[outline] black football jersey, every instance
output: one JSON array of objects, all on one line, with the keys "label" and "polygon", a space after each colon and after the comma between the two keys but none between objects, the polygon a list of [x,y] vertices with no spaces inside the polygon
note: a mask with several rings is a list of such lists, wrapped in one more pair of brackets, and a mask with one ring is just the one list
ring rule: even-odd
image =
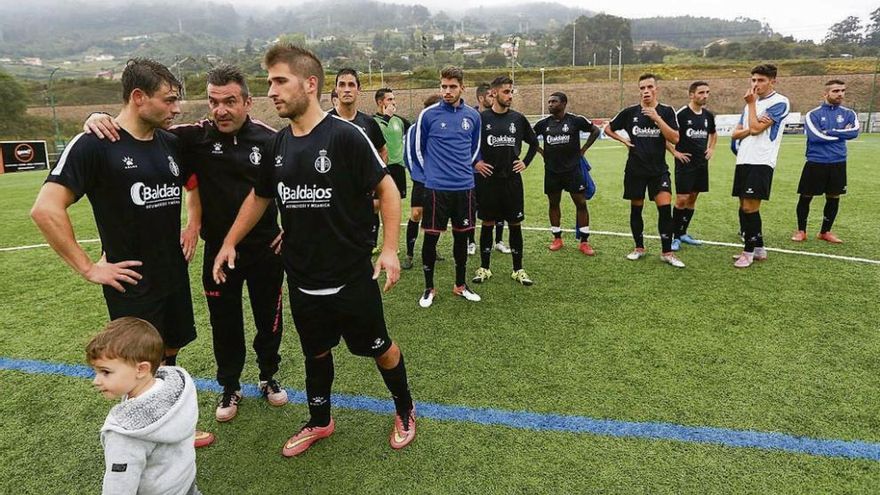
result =
[{"label": "black football jersey", "polygon": [[[241,205],[256,183],[260,164],[269,157],[268,147],[272,142],[276,131],[262,122],[248,118],[236,134],[221,133],[211,121],[204,120],[197,123],[174,126],[169,130],[180,139],[183,160],[194,172],[199,189],[203,212],[201,236],[209,245],[220,246],[233,223]],[[273,202],[257,224],[239,244],[239,248],[268,244],[278,235],[277,210]]]},{"label": "black football jersey", "polygon": [[177,289],[188,279],[187,266],[180,244],[181,203],[184,185],[190,173],[182,168],[176,136],[162,130],[156,130],[153,139],[147,141],[137,140],[124,130],[119,130],[119,141],[102,140],[90,134],[81,134],[72,139],[46,180],[70,188],[77,200],[86,195],[92,207],[103,249],[109,262],[136,260],[143,262],[142,266],[131,268],[144,276],[137,285],[126,286],[126,293],[120,293],[108,286],[103,287],[106,297],[118,300],[138,300],[158,299]]},{"label": "black football jersey", "polygon": [[479,158],[493,167],[493,174],[488,178],[497,180],[509,178],[514,175],[513,169],[513,163],[519,159],[523,142],[529,143],[529,149],[523,161],[528,165],[534,157],[536,151],[537,139],[528,121],[523,114],[512,110],[502,113],[497,113],[492,110],[485,110],[481,115],[482,128]]},{"label": "black football jersey", "polygon": [[278,203],[284,232],[282,254],[289,279],[294,286],[309,290],[339,287],[369,272],[371,268],[370,257],[374,244],[371,233],[373,221],[372,193],[386,173],[385,166],[364,132],[355,125],[336,116],[327,115],[307,136],[294,136],[289,126],[278,132],[267,156],[262,162],[255,192],[258,196],[275,199]]},{"label": "black football jersey", "polygon": [[[375,148],[379,150],[386,145],[386,140],[377,122],[370,116],[360,111],[357,111],[354,119],[350,121],[359,127],[364,131]],[[329,115],[339,116],[335,108],[330,110]]]},{"label": "black football jersey", "polygon": [[543,152],[545,169],[553,173],[562,174],[571,172],[579,167],[581,155],[581,145],[580,136],[581,132],[590,133],[597,129],[593,123],[583,116],[569,113],[565,113],[561,120],[557,120],[551,115],[535,123],[534,130],[543,144]]},{"label": "black football jersey", "polygon": [[[633,174],[654,176],[669,170],[665,160],[666,151],[666,140],[657,124],[648,117],[643,114],[641,105],[633,105],[622,110],[609,124],[613,131],[625,130],[634,147],[629,148],[626,166],[626,171]],[[678,129],[674,109],[668,105],[658,104],[656,110],[664,122],[674,129]]]},{"label": "black football jersey", "polygon": [[679,131],[679,141],[674,148],[678,151],[691,154],[691,161],[706,162],[705,155],[708,146],[709,136],[716,133],[715,120],[714,114],[706,109],[702,109],[700,114],[695,113],[690,107],[686,105],[679,110],[676,115]]}]

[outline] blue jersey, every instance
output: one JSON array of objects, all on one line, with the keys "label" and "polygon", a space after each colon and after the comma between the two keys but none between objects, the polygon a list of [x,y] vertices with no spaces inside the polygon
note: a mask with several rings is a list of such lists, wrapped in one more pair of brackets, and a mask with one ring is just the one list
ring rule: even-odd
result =
[{"label": "blue jersey", "polygon": [[410,126],[405,135],[404,142],[404,164],[409,171],[412,180],[415,181],[424,183],[425,179],[424,171],[420,162],[418,161],[415,149],[415,126]]},{"label": "blue jersey", "polygon": [[460,191],[469,190],[474,187],[474,171],[473,166],[479,149],[481,126],[480,114],[460,100],[457,106],[441,101],[424,109],[419,116],[416,126],[414,141],[416,156],[425,173],[425,188],[443,191]]},{"label": "blue jersey", "polygon": [[807,160],[814,163],[827,164],[845,162],[847,157],[846,140],[858,137],[860,126],[857,115],[853,110],[839,105],[835,106],[826,102],[807,113],[805,119],[805,132],[807,137],[806,156]]}]

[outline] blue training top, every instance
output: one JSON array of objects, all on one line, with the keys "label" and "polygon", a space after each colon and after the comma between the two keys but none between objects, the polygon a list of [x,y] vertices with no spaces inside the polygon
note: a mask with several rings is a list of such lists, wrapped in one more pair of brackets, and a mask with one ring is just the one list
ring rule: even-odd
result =
[{"label": "blue training top", "polygon": [[465,104],[463,100],[459,100],[458,105],[452,105],[441,101],[424,109],[417,120],[414,140],[416,159],[421,165],[424,171],[426,188],[441,191],[462,191],[474,188],[474,163],[479,149],[481,126],[480,115],[472,108]]},{"label": "blue training top", "polygon": [[859,134],[859,123],[856,113],[851,109],[838,105],[832,105],[825,102],[806,114],[804,127],[807,138],[806,153],[807,160],[814,163],[827,164],[845,162],[847,157],[846,140],[856,138]]}]

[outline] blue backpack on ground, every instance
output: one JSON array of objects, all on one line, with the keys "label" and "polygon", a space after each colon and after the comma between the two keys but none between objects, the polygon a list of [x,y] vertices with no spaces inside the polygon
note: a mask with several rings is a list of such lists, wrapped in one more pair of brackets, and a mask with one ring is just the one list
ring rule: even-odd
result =
[{"label": "blue backpack on ground", "polygon": [[595,182],[591,176],[590,171],[592,168],[588,161],[587,161],[585,157],[581,156],[580,161],[580,168],[582,173],[585,180],[585,184],[586,188],[584,193],[587,200],[592,199],[596,192],[597,188]]},{"label": "blue backpack on ground", "polygon": [[[585,189],[584,194],[586,199],[589,200],[593,198],[597,190],[595,182],[591,176],[590,171],[592,168],[591,166],[585,157],[581,156],[580,161],[580,169],[585,181]],[[580,236],[579,226],[576,222],[575,227],[575,238],[579,240]]]}]

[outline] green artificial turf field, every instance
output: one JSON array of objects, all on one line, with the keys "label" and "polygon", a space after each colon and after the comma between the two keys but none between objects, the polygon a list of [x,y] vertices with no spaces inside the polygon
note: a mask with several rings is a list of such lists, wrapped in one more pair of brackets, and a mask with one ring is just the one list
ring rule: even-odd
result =
[{"label": "green artificial turf field", "polygon": [[[356,397],[334,411],[338,431],[297,459],[281,458],[281,445],[307,418],[301,401],[276,409],[257,398],[245,399],[234,422],[214,422],[215,392],[200,392],[200,427],[217,433],[217,444],[198,451],[198,485],[207,493],[875,493],[880,483],[880,459],[848,458],[765,448],[627,435],[616,422],[606,433],[549,430],[538,423],[549,415],[778,433],[824,440],[863,441],[880,450],[880,304],[879,174],[875,173],[880,136],[864,136],[850,144],[849,183],[834,230],[846,243],[836,246],[815,240],[824,200],[813,200],[808,242],[799,245],[788,240],[795,226],[796,187],[803,162],[804,137],[785,135],[770,202],[761,209],[767,247],[861,259],[826,258],[771,250],[769,261],[741,271],[731,267],[735,246],[685,246],[679,256],[688,266],[681,271],[659,262],[659,239],[646,240],[650,256],[634,263],[623,258],[631,249],[628,202],[621,200],[624,148],[609,141],[599,141],[588,154],[599,193],[589,204],[596,257],[583,257],[569,232],[562,252],[550,252],[540,158],[526,171],[526,209],[525,232],[525,267],[537,284],[524,288],[509,279],[510,255],[492,254],[493,279],[471,287],[484,298],[477,304],[453,299],[450,235],[440,241],[447,260],[436,264],[437,300],[429,310],[417,307],[424,281],[419,270],[403,272],[400,283],[384,298],[389,331],[405,352],[414,397],[429,413],[418,421],[418,439],[403,451],[393,452],[386,441],[393,417],[360,408],[358,398],[388,398],[374,363],[337,349],[334,392]],[[98,493],[104,469],[98,431],[110,406],[84,378],[9,370],[0,366],[0,493]],[[101,289],[76,276],[50,248],[0,250],[0,359],[83,365],[83,346],[107,320]],[[690,232],[704,240],[738,244],[737,200],[729,196],[734,162],[723,137],[711,166],[711,191],[700,198]],[[42,172],[0,175],[0,249],[43,243],[27,214],[43,179]],[[207,310],[200,290],[201,252],[190,269],[199,338],[182,352],[179,362],[195,377],[211,380],[214,375]],[[286,314],[280,381],[288,389],[304,389],[302,357],[290,317]],[[79,239],[98,237],[87,200],[69,210]],[[656,209],[648,202],[644,211],[646,234],[656,234]],[[254,383],[258,377],[251,350],[243,381]],[[573,206],[563,199],[563,227],[573,228]],[[515,416],[515,425],[502,425],[493,419],[499,411]],[[86,250],[97,259],[99,243],[85,243]],[[479,261],[469,258],[469,278]]]}]

